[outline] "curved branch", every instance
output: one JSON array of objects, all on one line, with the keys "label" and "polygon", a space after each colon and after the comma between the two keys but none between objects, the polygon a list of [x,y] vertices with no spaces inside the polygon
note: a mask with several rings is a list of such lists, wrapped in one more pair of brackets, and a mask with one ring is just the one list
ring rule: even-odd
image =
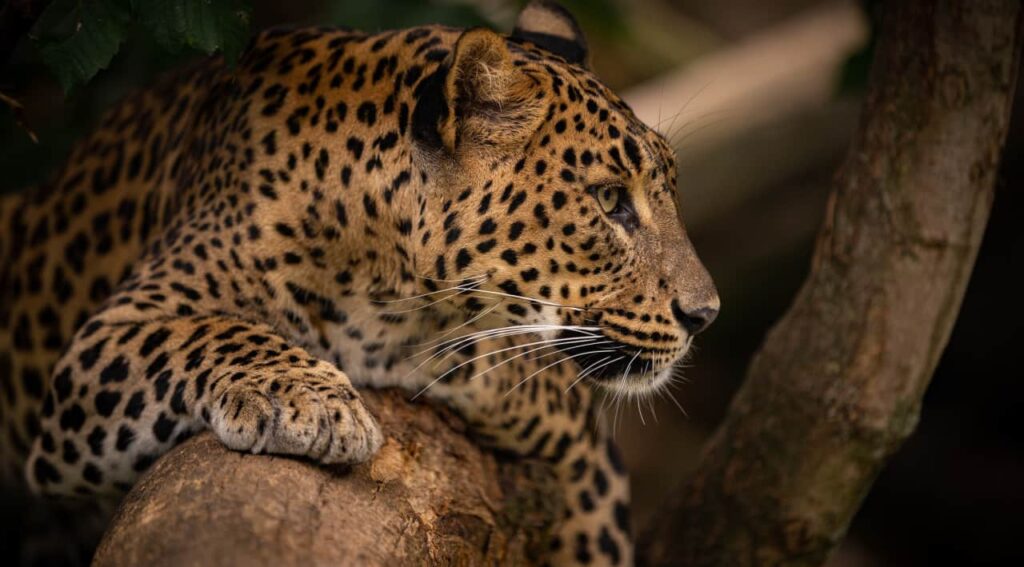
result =
[{"label": "curved branch", "polygon": [[202,434],[162,457],[126,497],[98,548],[93,563],[95,567],[205,565],[347,565],[444,564],[467,565],[531,563],[546,543],[546,532],[561,513],[561,502],[549,467],[530,463],[502,464],[467,440],[459,422],[442,408],[410,403],[397,392],[364,392],[364,396],[389,438],[377,457],[368,465],[333,470],[294,459],[236,453],[225,448],[210,434]]},{"label": "curved branch", "polygon": [[698,566],[821,565],[840,540],[883,464],[915,428],[924,392],[952,330],[986,224],[1010,113],[1022,39],[1021,5],[1013,0],[912,0],[887,3],[861,126],[835,184],[809,277],[787,314],[768,335],[722,425],[712,439],[694,476],[663,508],[638,546],[648,563]]}]

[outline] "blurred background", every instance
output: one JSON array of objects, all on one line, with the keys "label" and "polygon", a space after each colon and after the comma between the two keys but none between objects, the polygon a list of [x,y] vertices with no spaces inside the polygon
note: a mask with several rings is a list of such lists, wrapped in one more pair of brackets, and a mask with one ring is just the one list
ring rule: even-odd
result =
[{"label": "blurred background", "polygon": [[[856,126],[872,49],[874,2],[793,0],[563,0],[587,33],[596,73],[633,105],[638,115],[671,139],[679,154],[681,206],[691,237],[719,287],[724,310],[715,325],[697,341],[698,350],[673,394],[679,405],[667,398],[608,411],[634,477],[634,525],[643,526],[661,497],[685,477],[696,463],[703,443],[722,418],[762,337],[788,306],[805,275],[830,184]],[[959,319],[925,402],[919,429],[880,476],[830,567],[885,565],[1024,565],[1024,549],[1017,540],[1024,531],[1024,422],[1019,418],[1024,382],[1014,352],[1024,339],[1020,274],[1024,271],[1024,234],[1015,226],[1023,197],[1018,187],[1024,178],[1024,114],[1019,90],[992,216]],[[65,93],[52,70],[42,63],[37,42],[27,37],[16,43],[0,75],[0,192],[17,191],[44,179],[63,161],[70,147],[116,99],[168,68],[202,54],[185,48],[171,54],[143,29],[132,25],[120,51],[90,82]],[[248,23],[253,31],[282,23],[344,25],[371,31],[435,22],[458,26],[484,25],[510,31],[521,2],[510,0],[417,1],[413,0],[254,0]]]}]

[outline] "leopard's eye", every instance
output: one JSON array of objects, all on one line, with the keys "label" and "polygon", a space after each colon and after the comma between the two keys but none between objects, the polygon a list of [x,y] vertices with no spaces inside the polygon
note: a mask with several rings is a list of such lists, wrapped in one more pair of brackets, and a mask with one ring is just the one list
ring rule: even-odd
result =
[{"label": "leopard's eye", "polygon": [[619,188],[612,186],[597,189],[597,199],[602,209],[606,214],[610,214],[615,211],[619,204],[620,195]]},{"label": "leopard's eye", "polygon": [[606,185],[593,185],[588,188],[588,192],[597,200],[600,207],[607,218],[622,225],[627,231],[631,232],[639,227],[639,220],[627,190],[623,185],[613,183]]}]

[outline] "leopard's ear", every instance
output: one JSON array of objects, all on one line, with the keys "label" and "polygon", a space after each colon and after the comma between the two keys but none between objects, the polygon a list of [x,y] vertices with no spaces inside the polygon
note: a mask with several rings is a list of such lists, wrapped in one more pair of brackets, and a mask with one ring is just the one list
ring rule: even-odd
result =
[{"label": "leopard's ear", "polygon": [[567,61],[588,68],[588,50],[586,40],[578,23],[569,11],[556,2],[549,0],[532,0],[521,11],[511,36],[513,40],[528,42],[563,58]]},{"label": "leopard's ear", "polygon": [[439,134],[445,148],[453,153],[464,144],[499,146],[519,142],[531,133],[542,111],[537,96],[539,83],[514,64],[505,38],[490,30],[478,28],[466,31],[459,37],[454,48],[443,85],[443,97],[447,104],[447,112],[440,122]]}]

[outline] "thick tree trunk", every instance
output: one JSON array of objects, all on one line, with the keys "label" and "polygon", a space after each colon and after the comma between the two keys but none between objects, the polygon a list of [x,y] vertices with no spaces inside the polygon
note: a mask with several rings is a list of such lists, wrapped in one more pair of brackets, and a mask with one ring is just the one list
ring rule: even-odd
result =
[{"label": "thick tree trunk", "polygon": [[695,475],[666,504],[638,545],[647,563],[696,566],[821,565],[836,546],[883,464],[916,427],[922,397],[950,334],[984,232],[1011,107],[1021,44],[1021,6],[1017,0],[911,0],[887,2],[861,126],[837,178],[808,279],[789,311],[769,334],[726,418],[708,446]]},{"label": "thick tree trunk", "polygon": [[549,467],[529,463],[501,464],[467,440],[460,422],[443,409],[410,402],[398,392],[367,392],[364,396],[389,438],[374,462],[348,470],[333,470],[293,459],[242,454],[228,450],[208,433],[190,440],[162,458],[131,491],[112,522],[94,558],[94,567],[174,566],[195,565],[283,566],[332,565],[510,565],[534,562],[546,541],[546,531],[561,514],[562,505]]}]

